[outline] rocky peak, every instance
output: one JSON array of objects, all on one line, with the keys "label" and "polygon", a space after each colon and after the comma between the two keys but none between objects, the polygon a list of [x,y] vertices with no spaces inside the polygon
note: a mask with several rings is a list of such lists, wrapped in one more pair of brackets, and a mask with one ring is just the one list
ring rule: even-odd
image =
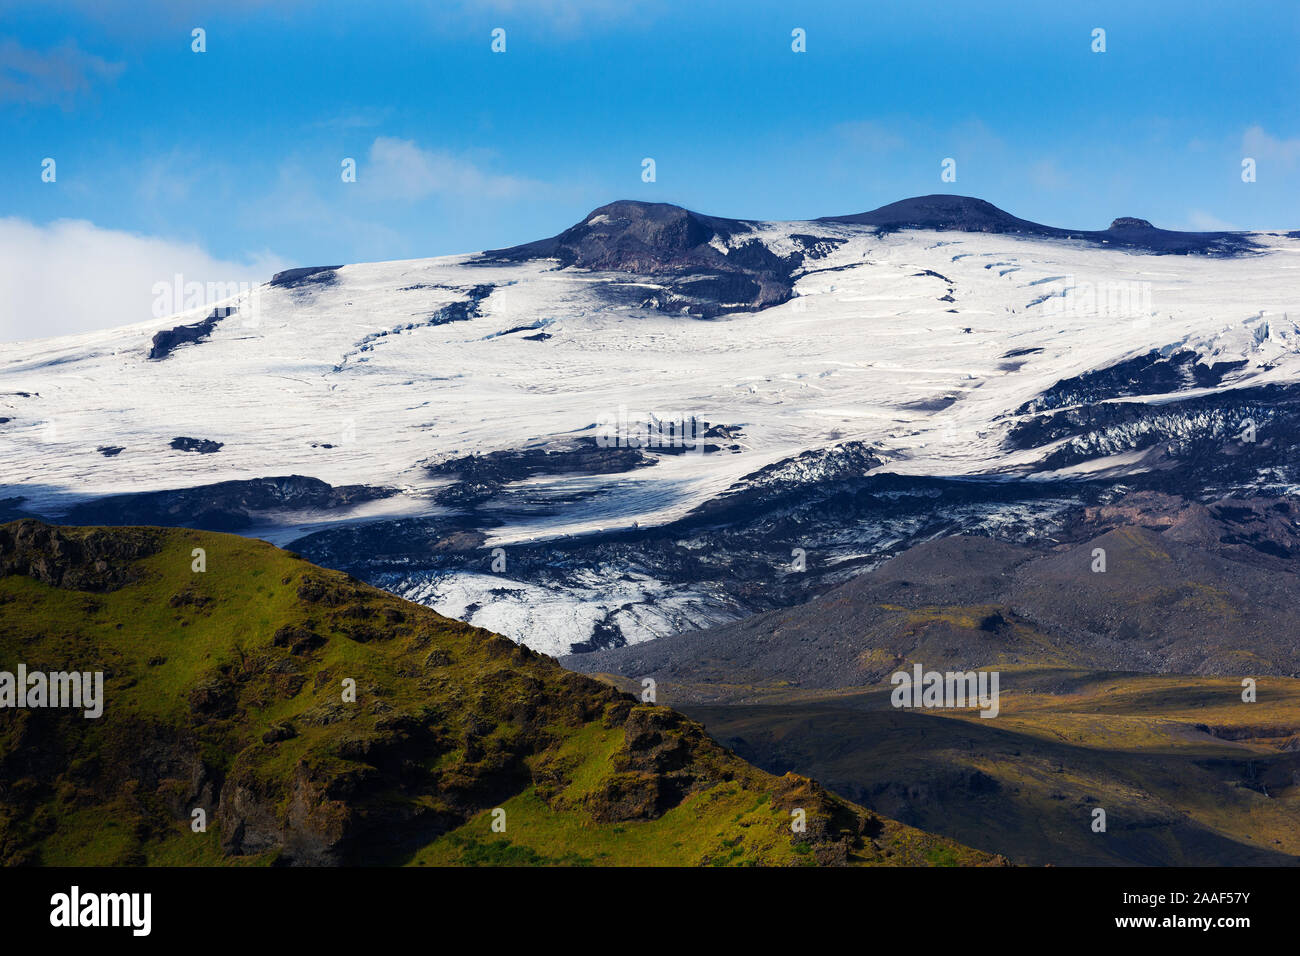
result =
[{"label": "rocky peak", "polygon": [[756,310],[783,302],[790,298],[793,272],[803,263],[802,253],[778,257],[756,236],[746,239],[756,223],[708,216],[671,204],[621,200],[596,208],[580,222],[549,239],[483,253],[483,261],[519,261],[545,258],[557,260],[565,267],[656,276],[664,280],[666,291],[645,301],[645,305],[671,312],[685,311],[708,317],[727,311]]},{"label": "rocky peak", "polygon": [[1155,228],[1151,222],[1144,219],[1132,217],[1120,217],[1113,220],[1109,227],[1109,231],[1122,230],[1132,230],[1136,229],[1149,230],[1154,230]]},{"label": "rocky peak", "polygon": [[1017,218],[983,199],[947,194],[933,194],[898,201],[867,212],[848,216],[826,217],[818,221],[875,226],[884,230],[913,229],[955,230],[977,232],[1033,232],[1049,228]]}]

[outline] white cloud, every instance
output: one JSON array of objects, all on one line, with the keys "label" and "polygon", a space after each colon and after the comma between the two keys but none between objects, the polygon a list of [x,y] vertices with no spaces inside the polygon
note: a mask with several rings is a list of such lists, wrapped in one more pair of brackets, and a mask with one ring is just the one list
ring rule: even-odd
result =
[{"label": "white cloud", "polygon": [[1279,139],[1271,135],[1259,125],[1253,125],[1245,130],[1242,139],[1241,148],[1242,156],[1254,158],[1259,162],[1272,162],[1281,167],[1288,168],[1300,161],[1300,137],[1289,139]]},{"label": "white cloud", "polygon": [[403,233],[381,221],[353,214],[355,208],[364,213],[370,208],[365,204],[353,205],[346,200],[352,190],[365,188],[366,164],[361,162],[360,180],[356,185],[344,184],[332,173],[327,189],[318,188],[311,166],[296,157],[281,162],[275,187],[268,193],[242,201],[236,218],[241,229],[256,234],[278,234],[310,235],[333,251],[324,258],[332,263],[339,263],[409,257],[409,245]]},{"label": "white cloud", "polygon": [[81,50],[72,40],[46,51],[30,50],[11,38],[0,41],[0,102],[13,101],[29,104],[57,104],[68,107],[77,96],[87,92],[97,83],[114,80],[123,70],[123,64],[110,62],[100,57]]},{"label": "white cloud", "polygon": [[542,186],[529,180],[486,172],[473,162],[445,151],[423,150],[412,141],[388,137],[380,137],[374,140],[369,152],[369,163],[358,171],[358,179],[370,196],[385,199],[420,200],[439,195],[467,199],[501,199],[519,196]]},{"label": "white cloud", "polygon": [[1189,229],[1193,231],[1213,232],[1226,231],[1240,231],[1240,227],[1217,217],[1210,213],[1197,209],[1189,211],[1187,219]]},{"label": "white cloud", "polygon": [[153,317],[156,282],[172,282],[179,273],[187,283],[260,283],[287,265],[279,257],[264,252],[243,263],[216,259],[196,244],[102,228],[83,220],[61,220],[42,226],[17,218],[0,218],[0,341],[11,341],[89,331],[148,321]]}]

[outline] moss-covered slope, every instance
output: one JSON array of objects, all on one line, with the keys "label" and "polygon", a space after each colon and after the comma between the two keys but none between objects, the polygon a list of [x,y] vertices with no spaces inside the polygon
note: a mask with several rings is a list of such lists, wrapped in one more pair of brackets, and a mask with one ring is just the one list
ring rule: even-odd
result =
[{"label": "moss-covered slope", "polygon": [[[420,864],[979,864],[999,860],[866,812],[794,774],[775,778],[710,741],[697,724],[664,707],[645,704],[491,633],[453,621],[258,541],[214,533],[148,528],[74,529],[23,521],[0,526],[0,671],[104,671],[104,711],[96,720],[69,709],[0,709],[0,862],[38,864],[405,863]],[[806,816],[806,830],[791,828],[798,809]],[[196,810],[203,811],[206,829],[193,826]]]}]

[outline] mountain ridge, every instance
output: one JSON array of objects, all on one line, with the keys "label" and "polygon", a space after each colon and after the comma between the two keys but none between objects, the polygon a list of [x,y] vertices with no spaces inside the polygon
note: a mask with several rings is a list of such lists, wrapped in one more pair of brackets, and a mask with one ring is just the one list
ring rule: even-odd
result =
[{"label": "mountain ridge", "polygon": [[[717,239],[728,239],[776,222],[802,222],[872,227],[884,233],[908,229],[1013,234],[1053,239],[1074,239],[1162,253],[1213,252],[1228,254],[1250,251],[1249,231],[1186,231],[1157,228],[1149,220],[1128,216],[1116,217],[1106,229],[1073,229],[1051,226],[1018,217],[981,198],[943,193],[905,198],[861,213],[791,220],[715,217],[672,203],[619,199],[596,208],[580,221],[555,236],[482,253],[487,259],[502,261],[554,256],[565,266],[623,269],[634,272],[652,271],[688,262],[691,253]],[[615,234],[614,247],[624,242],[636,245],[639,255],[614,255],[608,230],[598,251],[582,243],[601,226],[613,223],[629,224]]]}]

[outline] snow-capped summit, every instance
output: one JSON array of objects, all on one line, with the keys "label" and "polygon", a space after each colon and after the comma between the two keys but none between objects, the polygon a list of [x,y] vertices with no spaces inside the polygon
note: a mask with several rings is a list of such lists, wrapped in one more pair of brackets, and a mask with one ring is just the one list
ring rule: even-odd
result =
[{"label": "snow-capped summit", "polygon": [[[506,249],[443,258],[292,269],[253,292],[169,318],[102,332],[0,346],[0,502],[8,512],[111,522],[115,514],[241,529],[300,549],[548,650],[636,639],[728,616],[847,572],[924,530],[952,478],[964,481],[943,522],[1047,521],[1023,496],[1069,502],[1078,494],[1058,482],[1151,480],[1201,467],[1199,482],[1290,482],[1288,407],[1300,378],[1300,234],[1179,233],[1124,216],[1096,232],[1041,226],[971,197],[928,196],[856,215],[786,223],[723,219],[669,205],[622,201],[603,206],[552,238]],[[744,554],[768,590],[738,589],[702,569],[717,547]],[[803,576],[786,573],[792,548],[823,554]],[[923,486],[939,497],[900,511],[902,499]],[[998,482],[997,489],[973,504],[971,482]],[[486,556],[498,546],[510,553],[503,573]],[[1255,442],[1235,441],[1249,419]]]}]

